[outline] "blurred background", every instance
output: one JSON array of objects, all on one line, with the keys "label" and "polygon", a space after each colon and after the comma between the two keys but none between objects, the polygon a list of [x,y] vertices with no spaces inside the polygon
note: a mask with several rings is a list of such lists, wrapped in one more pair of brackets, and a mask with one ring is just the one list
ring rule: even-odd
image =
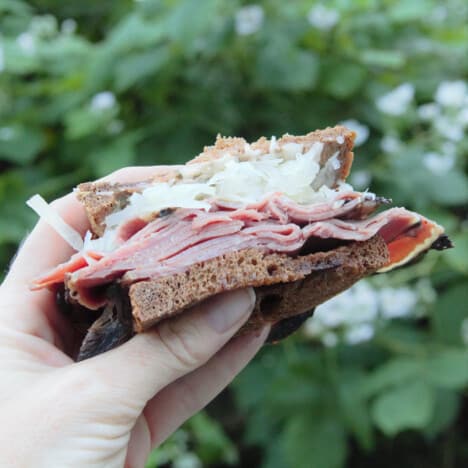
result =
[{"label": "blurred background", "polygon": [[189,422],[148,459],[148,467],[196,468],[200,467],[329,468],[353,467],[455,468],[468,466],[468,177],[468,3],[463,0],[337,0],[324,2],[271,0],[253,3],[231,0],[123,0],[37,1],[0,0],[0,264],[4,272],[19,242],[35,222],[35,215],[25,207],[25,199],[37,192],[49,200],[67,192],[75,185],[128,165],[185,162],[213,142],[217,133],[255,139],[262,135],[299,134],[341,122],[358,133],[355,163],[351,181],[357,189],[369,189],[443,223],[457,247],[445,253],[432,252],[417,265],[363,282],[320,308],[297,335],[276,346],[265,348],[256,359],[216,401]]}]

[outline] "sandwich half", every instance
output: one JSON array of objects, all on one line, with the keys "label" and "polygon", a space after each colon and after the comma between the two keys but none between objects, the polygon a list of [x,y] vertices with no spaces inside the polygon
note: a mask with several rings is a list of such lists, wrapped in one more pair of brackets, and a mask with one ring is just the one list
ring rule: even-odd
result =
[{"label": "sandwich half", "polygon": [[[385,272],[409,263],[431,248],[442,249],[452,246],[442,227],[418,214],[399,207],[388,208],[390,201],[367,191],[359,192],[346,182],[353,160],[354,132],[339,126],[300,136],[285,135],[280,140],[261,138],[251,145],[241,138],[218,138],[214,146],[208,147],[196,158],[184,165],[161,167],[141,182],[129,184],[95,182],[80,184],[75,192],[85,208],[92,228],[81,242],[69,232],[60,232],[78,250],[70,259],[37,279],[31,287],[59,289],[64,293],[61,299],[72,306],[81,316],[95,319],[83,343],[78,358],[83,359],[112,348],[132,336],[216,294],[245,287],[255,287],[256,303],[252,316],[239,333],[256,330],[268,323],[272,325],[270,340],[281,339],[296,329],[313,311],[315,307],[351,286],[363,277],[379,272]],[[41,214],[40,203],[34,196],[28,203]]]}]

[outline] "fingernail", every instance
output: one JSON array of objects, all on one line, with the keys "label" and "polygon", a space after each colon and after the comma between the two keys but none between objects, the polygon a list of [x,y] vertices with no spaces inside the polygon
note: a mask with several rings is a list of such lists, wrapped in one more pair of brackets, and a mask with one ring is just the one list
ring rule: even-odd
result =
[{"label": "fingernail", "polygon": [[255,303],[255,294],[252,288],[248,288],[241,290],[234,291],[215,297],[209,304],[206,316],[208,325],[214,330],[219,333],[224,333],[237,324],[240,326],[242,318],[247,318],[252,311]]}]

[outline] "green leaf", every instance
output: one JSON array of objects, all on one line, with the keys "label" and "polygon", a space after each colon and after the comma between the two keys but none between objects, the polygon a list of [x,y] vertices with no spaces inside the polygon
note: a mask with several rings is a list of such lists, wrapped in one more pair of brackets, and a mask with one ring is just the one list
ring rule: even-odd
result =
[{"label": "green leaf", "polygon": [[424,429],[424,434],[430,438],[434,438],[449,427],[452,424],[456,417],[460,406],[460,398],[455,392],[441,389],[436,391],[435,395],[436,395],[434,411],[432,419]]},{"label": "green leaf", "polygon": [[135,148],[136,135],[130,134],[116,139],[110,144],[91,153],[90,157],[96,177],[102,177],[118,169],[129,166],[134,164],[136,155]]},{"label": "green leaf", "polygon": [[135,12],[128,15],[115,27],[109,32],[105,46],[109,53],[117,53],[117,55],[139,48],[151,46],[157,44],[164,36],[164,31],[161,22],[156,20],[148,21],[141,15]]},{"label": "green leaf", "polygon": [[283,436],[283,441],[286,458],[289,462],[289,466],[296,468],[338,468],[342,467],[347,455],[347,449],[345,432],[340,422],[336,419],[329,415],[321,417],[317,414],[304,412],[303,414],[297,414],[288,421]]},{"label": "green leaf", "polygon": [[434,384],[444,388],[453,389],[462,389],[468,385],[468,349],[451,349],[439,352],[428,361],[426,365],[426,371],[428,379]]},{"label": "green leaf", "polygon": [[283,443],[282,445],[276,438],[271,438],[267,441],[267,445],[265,448],[265,454],[264,458],[262,462],[261,468],[284,468],[289,466],[284,451]]},{"label": "green leaf", "polygon": [[19,243],[26,235],[33,225],[37,218],[34,212],[25,205],[25,200],[9,200],[0,206],[0,244],[7,243]]},{"label": "green leaf", "polygon": [[455,248],[451,249],[444,253],[444,258],[447,263],[452,267],[462,273],[468,274],[468,231],[461,233],[457,234],[454,236],[450,236],[454,244]]},{"label": "green leaf", "polygon": [[66,135],[71,139],[78,139],[97,133],[117,115],[118,111],[118,106],[114,106],[111,108],[99,110],[94,110],[89,106],[85,106],[72,111],[67,114],[65,118],[66,128]]},{"label": "green leaf", "polygon": [[263,88],[281,90],[299,91],[313,89],[317,80],[319,71],[319,62],[318,58],[314,53],[286,46],[277,46],[274,44],[269,44],[261,53],[258,60],[256,68],[257,71],[256,76],[258,87]]},{"label": "green leaf", "polygon": [[467,298],[467,291],[466,284],[462,283],[454,285],[440,295],[435,304],[432,313],[432,319],[431,324],[438,339],[446,343],[458,345],[462,345],[461,327],[462,321],[468,317]]},{"label": "green leaf", "polygon": [[368,407],[365,400],[364,374],[360,372],[345,372],[340,377],[338,384],[338,399],[346,425],[356,438],[361,446],[366,450],[372,449],[374,443],[371,420]]},{"label": "green leaf", "polygon": [[408,22],[423,19],[432,8],[434,3],[429,0],[413,0],[409,1],[401,0],[393,3],[393,4],[388,13],[390,18],[394,21],[400,23]]},{"label": "green leaf", "polygon": [[35,157],[45,145],[46,140],[41,130],[32,126],[27,126],[19,124],[1,128],[0,141],[0,159],[23,165],[32,162]]},{"label": "green leaf", "polygon": [[407,381],[413,380],[422,374],[421,362],[412,358],[404,357],[397,357],[386,362],[369,375],[365,380],[364,387],[364,391],[367,396],[372,396],[390,387],[401,384]]},{"label": "green leaf", "polygon": [[35,72],[39,69],[41,64],[37,53],[24,51],[16,41],[7,39],[8,40],[2,41],[2,46],[4,65],[5,71],[15,75],[24,75]]},{"label": "green leaf", "polygon": [[349,97],[355,93],[363,83],[367,73],[365,68],[357,64],[341,62],[336,62],[327,66],[326,66],[322,73],[324,82],[323,85],[324,89],[333,96],[339,98],[345,98]]},{"label": "green leaf", "polygon": [[127,57],[122,58],[117,64],[115,72],[115,84],[118,91],[123,91],[133,86],[134,84],[147,78],[151,75],[155,73],[167,62],[170,57],[169,51],[167,47],[160,47],[153,50],[133,54]]},{"label": "green leaf", "polygon": [[222,461],[228,464],[234,464],[238,462],[238,455],[236,447],[225,434],[220,424],[216,421],[208,417],[206,413],[200,412],[189,420],[188,425],[192,432],[197,445],[197,454],[206,466],[214,463]]},{"label": "green leaf", "polygon": [[182,0],[173,8],[165,23],[166,31],[169,37],[180,42],[187,47],[193,46],[194,41],[200,38],[201,35],[214,26],[218,22],[214,21],[216,14],[217,7],[221,4],[219,0],[206,0],[202,2],[198,0]]},{"label": "green leaf", "polygon": [[392,436],[406,429],[422,429],[428,424],[433,415],[435,400],[434,392],[432,388],[426,384],[420,381],[415,381],[408,384],[400,385],[382,394],[373,402],[372,409],[372,416],[377,426],[387,435]]},{"label": "green leaf", "polygon": [[398,69],[404,66],[406,60],[404,55],[400,51],[392,50],[388,50],[368,49],[360,52],[359,57],[362,64],[369,66],[374,66],[387,68],[394,69]]},{"label": "green leaf", "polygon": [[429,177],[426,181],[426,186],[430,192],[431,197],[434,201],[443,205],[460,205],[468,202],[468,178],[462,172],[452,171],[442,176],[433,176],[431,181]]}]

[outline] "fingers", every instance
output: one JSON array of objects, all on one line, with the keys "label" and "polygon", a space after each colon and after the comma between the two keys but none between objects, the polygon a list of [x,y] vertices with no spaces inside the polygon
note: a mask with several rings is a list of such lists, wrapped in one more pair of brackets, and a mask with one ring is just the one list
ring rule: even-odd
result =
[{"label": "fingers", "polygon": [[159,445],[180,426],[188,419],[204,407],[227,386],[255,355],[266,339],[269,327],[261,332],[240,337],[233,339],[204,365],[191,373],[179,379],[165,388],[149,401],[143,413],[137,421],[131,435],[127,457],[127,465],[132,466],[143,466],[151,449]]},{"label": "fingers", "polygon": [[269,327],[263,331],[236,338],[226,346],[202,367],[176,381],[164,389],[149,402],[144,412],[151,435],[151,443],[153,447],[160,444],[185,421],[203,408],[231,382],[234,378],[248,363],[252,359],[263,344],[269,331]]},{"label": "fingers", "polygon": [[105,385],[113,389],[112,396],[124,404],[130,400],[141,406],[141,411],[148,400],[169,384],[205,364],[235,333],[248,318],[253,308],[255,300],[253,290],[247,288],[214,297],[200,306],[173,319],[164,321],[153,331],[135,336],[132,340],[109,352],[78,364],[89,367]]},{"label": "fingers", "polygon": [[[39,337],[55,344],[70,341],[72,336],[67,321],[57,312],[53,295],[47,290],[30,292],[30,286],[33,280],[44,274],[50,269],[67,260],[75,251],[41,218],[29,236],[25,240],[12,263],[8,274],[0,289],[1,293],[0,302],[0,320],[7,326]],[[77,199],[75,193],[71,193],[52,202],[52,206],[67,223],[83,235],[89,227],[85,209]],[[132,167],[119,170],[110,175],[105,179],[115,182],[132,182],[146,178],[160,168],[154,167]]]},{"label": "fingers", "polygon": [[[64,349],[64,343],[73,338],[69,325],[63,316],[57,313],[54,296],[49,290],[37,291],[30,291],[30,285],[34,278],[44,273],[54,266],[64,261],[73,253],[72,249],[44,220],[40,220],[22,245],[1,288],[0,319],[4,325],[22,332],[40,337]],[[54,202],[54,207],[69,225],[82,233],[88,228],[87,220],[84,210],[77,200],[74,194],[70,194]]]}]

